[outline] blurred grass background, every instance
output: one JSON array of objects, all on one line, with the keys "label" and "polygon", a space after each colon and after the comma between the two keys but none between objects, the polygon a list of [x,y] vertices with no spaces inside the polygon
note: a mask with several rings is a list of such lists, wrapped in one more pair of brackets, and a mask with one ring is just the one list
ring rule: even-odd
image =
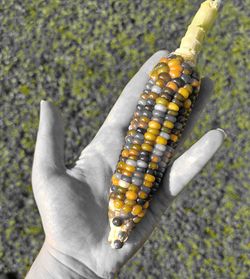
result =
[{"label": "blurred grass background", "polygon": [[[21,1],[3,0],[0,9],[0,90],[1,94],[0,111],[0,241],[0,272],[16,271],[23,278],[39,250],[44,238],[39,215],[33,197],[31,185],[31,167],[39,116],[39,104],[41,99],[50,100],[60,107],[65,123],[66,165],[71,165],[81,149],[92,139],[126,84],[144,62],[155,52],[160,49],[176,50],[188,24],[202,1],[189,1],[185,0],[171,1],[162,0],[152,1],[145,0],[141,1],[113,0],[107,1],[25,0]],[[182,152],[210,129],[219,127],[224,128],[228,136],[222,147],[202,172],[188,185],[188,189],[177,199],[162,218],[161,224],[144,246],[120,272],[119,278],[236,278],[240,279],[249,278],[250,252],[249,231],[250,227],[249,192],[250,124],[249,71],[250,19],[249,0],[241,1],[225,1],[223,9],[213,29],[207,39],[201,55],[199,67],[204,75],[210,76],[215,81],[215,91],[189,138],[181,149]]]}]

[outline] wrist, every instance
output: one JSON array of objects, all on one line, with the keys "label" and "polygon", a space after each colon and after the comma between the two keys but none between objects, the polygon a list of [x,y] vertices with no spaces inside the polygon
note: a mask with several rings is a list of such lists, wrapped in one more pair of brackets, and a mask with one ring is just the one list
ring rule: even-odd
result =
[{"label": "wrist", "polygon": [[70,263],[67,263],[61,259],[58,259],[52,252],[45,240],[43,245],[29,271],[25,278],[28,279],[68,279],[66,278],[75,279],[103,279],[103,277],[100,277],[87,267],[85,265],[78,263],[72,259]]}]

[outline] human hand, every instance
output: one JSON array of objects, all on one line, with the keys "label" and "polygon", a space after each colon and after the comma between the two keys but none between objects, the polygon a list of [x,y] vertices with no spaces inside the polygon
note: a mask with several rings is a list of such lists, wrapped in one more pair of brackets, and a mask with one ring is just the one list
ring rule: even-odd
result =
[{"label": "human hand", "polygon": [[[40,213],[45,234],[45,242],[38,256],[26,278],[110,278],[126,263],[148,238],[159,222],[162,215],[170,204],[194,176],[198,174],[215,153],[221,145],[225,136],[223,130],[217,129],[208,132],[180,157],[172,162],[163,179],[162,184],[152,201],[146,215],[133,231],[121,250],[113,250],[108,242],[109,225],[108,218],[108,197],[111,177],[115,168],[124,140],[125,135],[140,95],[148,79],[148,74],[161,57],[167,55],[167,51],[158,51],[139,70],[126,86],[93,140],[86,146],[72,169],[66,169],[64,162],[64,137],[63,124],[58,109],[48,102],[41,101],[40,122],[34,158],[32,174],[32,182],[35,199]],[[213,89],[212,82],[207,78],[203,78],[201,84],[201,91],[178,146],[177,151],[192,129]],[[47,273],[43,277],[42,272]]]}]

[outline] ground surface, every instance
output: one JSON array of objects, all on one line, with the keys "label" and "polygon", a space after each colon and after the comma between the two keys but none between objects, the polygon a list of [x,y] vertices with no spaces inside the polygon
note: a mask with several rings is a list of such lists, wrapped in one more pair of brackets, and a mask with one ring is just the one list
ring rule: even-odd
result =
[{"label": "ground surface", "polygon": [[[60,108],[64,118],[66,130],[66,159],[68,165],[72,164],[81,149],[92,139],[127,82],[146,59],[159,49],[174,50],[178,45],[186,27],[201,1],[180,0],[176,1],[78,1],[3,0],[0,9],[0,89],[1,93],[0,112],[0,170],[0,238],[0,272],[16,271],[23,277],[38,251],[44,238],[38,213],[33,197],[30,179],[31,167],[38,123],[39,103],[41,99],[53,100]],[[250,261],[246,254],[250,251],[249,232],[249,192],[250,134],[249,61],[247,61],[250,42],[249,29],[250,23],[249,0],[241,1],[234,0],[226,2],[223,10],[208,39],[200,60],[200,67],[203,73],[211,77],[215,82],[215,91],[203,114],[182,150],[186,149],[207,131],[213,128],[221,127],[229,134],[223,146],[202,172],[188,185],[188,189],[176,200],[163,217],[160,225],[143,247],[121,271],[119,278],[148,278],[247,278]]]}]

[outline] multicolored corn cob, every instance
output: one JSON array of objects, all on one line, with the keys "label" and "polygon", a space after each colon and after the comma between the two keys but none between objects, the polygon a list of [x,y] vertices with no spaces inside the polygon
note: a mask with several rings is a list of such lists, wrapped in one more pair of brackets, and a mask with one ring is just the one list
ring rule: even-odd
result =
[{"label": "multicolored corn cob", "polygon": [[197,56],[201,48],[203,39],[215,20],[218,10],[220,4],[218,0],[206,0],[201,6],[194,18],[181,42],[180,48],[166,57],[162,57],[150,74],[149,79],[138,101],[137,107],[129,126],[125,139],[125,143],[121,151],[116,168],[111,180],[112,185],[110,189],[109,204],[109,209],[108,214],[111,228],[108,240],[111,244],[111,248],[120,249],[123,245],[134,226],[142,220],[146,213],[151,200],[161,185],[161,181],[173,155],[176,147],[184,129],[188,118],[197,98],[200,88],[200,78],[195,68]]}]

